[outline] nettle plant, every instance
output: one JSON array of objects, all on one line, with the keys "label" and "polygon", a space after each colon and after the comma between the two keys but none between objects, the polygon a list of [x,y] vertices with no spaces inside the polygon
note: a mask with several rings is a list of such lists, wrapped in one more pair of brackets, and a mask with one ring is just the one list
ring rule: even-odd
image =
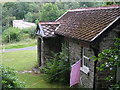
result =
[{"label": "nettle plant", "polygon": [[[114,46],[108,49],[103,50],[102,52],[98,54],[98,57],[94,56],[91,58],[94,58],[94,61],[99,61],[103,60],[103,63],[98,67],[97,68],[98,71],[103,71],[107,69],[111,70],[110,71],[110,73],[105,79],[105,80],[112,81],[113,81],[117,78],[115,78],[118,66],[119,68],[120,66],[120,38],[115,38]],[[114,84],[110,85],[110,89],[116,88],[120,88],[120,83],[116,83],[116,81]]]}]

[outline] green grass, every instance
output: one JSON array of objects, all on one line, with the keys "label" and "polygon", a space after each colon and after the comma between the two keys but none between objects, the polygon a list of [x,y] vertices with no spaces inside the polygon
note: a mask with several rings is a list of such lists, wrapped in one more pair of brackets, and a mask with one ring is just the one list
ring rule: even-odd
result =
[{"label": "green grass", "polygon": [[23,40],[19,42],[10,43],[4,44],[1,48],[0,46],[0,50],[2,48],[9,49],[18,48],[22,48],[31,46],[35,46],[36,44],[36,39],[25,39],[27,40]]},{"label": "green grass", "polygon": [[2,54],[3,59],[2,57],[2,63],[3,65],[12,67],[19,71],[28,70],[30,70],[36,63],[37,65],[37,57],[36,52],[37,54],[36,50],[24,50],[26,51],[22,51],[8,52]]},{"label": "green grass", "polygon": [[[26,50],[24,51],[20,51],[10,52],[6,52],[2,54],[2,64],[6,66],[14,67],[16,71],[17,70],[18,71],[31,70],[31,68],[35,66],[37,62],[37,54],[36,50]],[[25,82],[26,88],[63,88],[68,87],[70,86],[65,86],[58,84],[52,84],[45,82],[43,78],[44,78],[44,75],[40,74],[28,73],[17,73],[17,76],[19,80]]]},{"label": "green grass", "polygon": [[58,84],[52,84],[45,82],[43,78],[45,77],[41,74],[42,75],[37,74],[29,73],[22,74],[23,73],[16,75],[20,78],[19,79],[26,83],[26,88],[64,88],[69,86],[65,86]]}]

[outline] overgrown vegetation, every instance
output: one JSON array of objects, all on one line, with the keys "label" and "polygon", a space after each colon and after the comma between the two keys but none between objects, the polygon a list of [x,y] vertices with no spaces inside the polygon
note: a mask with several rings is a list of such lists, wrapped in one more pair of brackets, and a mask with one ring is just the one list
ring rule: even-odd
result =
[{"label": "overgrown vegetation", "polygon": [[13,89],[24,88],[25,86],[26,85],[22,82],[20,82],[16,76],[16,73],[13,68],[12,70],[10,67],[6,67],[2,65],[0,65],[0,72],[2,72],[2,74],[0,74],[0,77],[2,77],[2,89]]},{"label": "overgrown vegetation", "polygon": [[23,29],[22,30],[17,28],[11,27],[5,30],[4,31],[2,34],[2,39],[3,43],[10,43],[17,42],[21,40],[23,40],[29,38],[33,38],[31,39],[35,38],[35,27]]},{"label": "overgrown vegetation", "polygon": [[3,42],[6,42],[7,43],[11,41],[11,42],[16,41],[20,41],[20,37],[21,33],[20,35],[20,29],[16,28],[13,28],[11,27],[7,29],[3,32],[2,37]]},{"label": "overgrown vegetation", "polygon": [[98,54],[98,57],[94,56],[93,57],[95,61],[103,61],[103,63],[99,66],[101,67],[97,67],[97,70],[101,71],[108,70],[110,71],[110,74],[104,79],[110,82],[113,81],[115,82],[111,84],[113,85],[109,85],[109,89],[111,89],[120,88],[120,81],[116,81],[119,76],[118,77],[116,71],[117,73],[117,68],[120,68],[120,38],[115,38],[115,42],[113,47],[108,49],[103,50],[102,52]]},{"label": "overgrown vegetation", "polygon": [[68,47],[67,49],[65,44],[63,44],[62,47],[62,51],[60,53],[54,54],[53,58],[52,56],[49,60],[47,60],[45,64],[46,66],[41,69],[42,72],[44,72],[45,78],[45,80],[49,82],[56,83],[57,82],[58,83],[65,84],[69,84],[69,80],[70,66],[68,59]]}]

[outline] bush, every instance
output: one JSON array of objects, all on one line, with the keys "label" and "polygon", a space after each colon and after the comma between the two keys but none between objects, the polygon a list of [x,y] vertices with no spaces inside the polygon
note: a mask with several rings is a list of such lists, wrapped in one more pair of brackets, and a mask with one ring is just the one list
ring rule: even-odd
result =
[{"label": "bush", "polygon": [[9,41],[9,33],[10,35],[10,42],[20,41],[20,34],[21,30],[17,28],[9,27],[11,28],[9,28],[5,30],[4,31],[2,35],[2,38],[3,42],[8,43]]},{"label": "bush", "polygon": [[15,42],[19,41],[23,39],[29,38],[33,38],[31,39],[35,38],[35,28],[37,27],[34,27],[23,29],[22,30],[17,28],[11,27],[5,30],[4,31],[2,35],[2,39],[3,43],[9,43],[9,33],[10,35],[10,42]]},{"label": "bush", "polygon": [[2,65],[0,65],[0,72],[3,74],[0,74],[0,77],[2,77],[2,89],[9,89],[22,88],[26,86],[22,83],[24,82],[21,82],[17,79],[14,69],[9,68],[11,67],[6,67]]},{"label": "bush", "polygon": [[46,64],[46,66],[42,68],[41,69],[40,71],[44,72],[45,76],[45,80],[49,82],[54,82],[52,83],[56,82],[55,83],[57,82],[63,84],[69,84],[69,80],[70,76],[69,77],[70,71],[70,65],[68,61],[67,49],[66,51],[67,47],[66,49],[64,49],[66,48],[62,49],[62,52],[56,54],[55,53],[53,57],[48,60],[47,60],[45,64]]},{"label": "bush", "polygon": [[22,33],[27,33],[28,35],[28,33],[30,29],[31,28],[24,28],[26,29],[22,29]]},{"label": "bush", "polygon": [[35,31],[36,27],[32,27],[30,28],[22,29],[22,33],[25,34],[29,34],[30,39],[31,38],[35,38]]},{"label": "bush", "polygon": [[104,71],[105,73],[106,70],[109,71],[109,75],[108,75],[102,80],[106,80],[108,82],[113,82],[108,85],[110,86],[106,88],[109,88],[111,90],[118,90],[119,87],[120,89],[120,81],[119,81],[115,81],[118,79],[119,80],[118,78],[119,76],[117,75],[120,75],[115,72],[117,72],[117,68],[120,68],[120,38],[115,38],[114,46],[110,48],[103,50],[100,54],[99,52],[98,57],[94,56],[90,59],[94,59],[94,61],[103,61],[104,59],[104,62],[98,67],[97,68],[98,71]]},{"label": "bush", "polygon": [[29,38],[29,34],[25,33],[23,33],[20,35],[21,39],[21,40],[25,40]]},{"label": "bush", "polygon": [[35,36],[35,31],[36,27],[32,27],[29,31],[28,34],[29,32],[30,38],[34,39],[32,38],[35,38],[36,34]]}]

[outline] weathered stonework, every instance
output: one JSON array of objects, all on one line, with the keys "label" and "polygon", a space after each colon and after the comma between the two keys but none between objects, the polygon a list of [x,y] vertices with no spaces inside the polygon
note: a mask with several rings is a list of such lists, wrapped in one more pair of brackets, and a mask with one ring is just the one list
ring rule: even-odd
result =
[{"label": "weathered stonework", "polygon": [[38,62],[38,66],[41,66],[41,38],[39,37],[37,37],[37,56]]},{"label": "weathered stonework", "polygon": [[[116,32],[115,30],[117,29],[117,30],[118,31],[120,31],[120,29],[118,30],[119,29],[117,28],[114,28],[114,30],[112,30],[103,38],[100,40],[99,45],[99,52],[101,52],[105,49],[107,49],[113,46],[115,36],[116,37],[118,37],[119,32]],[[96,88],[106,88],[109,86],[107,85],[111,85],[109,84],[114,82],[108,82],[104,80],[105,77],[109,75],[110,71],[108,70],[107,70],[100,72],[101,71],[97,71],[96,74],[96,79],[95,84],[96,82]],[[99,67],[104,61],[100,61],[96,63],[98,64],[95,66]]]},{"label": "weathered stonework", "polygon": [[53,37],[55,38],[44,38],[43,41],[44,44],[43,49],[43,58],[45,63],[45,60],[49,59],[50,56],[51,58],[53,54],[51,53],[57,53],[61,51],[61,47],[62,43],[61,42],[61,38],[57,37]]},{"label": "weathered stonework", "polygon": [[61,47],[62,43],[61,42],[61,38],[57,37],[53,38],[46,38],[38,37],[37,41],[37,45],[38,57],[38,66],[44,66],[45,61],[48,59],[50,59],[48,58],[52,56],[52,53],[57,53],[61,51]]},{"label": "weathered stonework", "polygon": [[[89,45],[81,44],[79,40],[74,40],[69,38],[67,41],[69,41],[69,45],[68,43],[69,47],[69,60],[71,65],[75,63],[77,61],[82,59],[82,48],[85,47],[89,47]],[[89,61],[89,66],[88,66],[90,71],[89,74],[85,74],[85,73],[81,71],[80,74],[80,78],[81,80],[79,86],[82,86],[86,88],[93,88],[94,73],[94,61],[92,60]],[[90,53],[91,53],[90,57],[94,55],[93,51],[91,50],[93,49],[90,49]]]}]

